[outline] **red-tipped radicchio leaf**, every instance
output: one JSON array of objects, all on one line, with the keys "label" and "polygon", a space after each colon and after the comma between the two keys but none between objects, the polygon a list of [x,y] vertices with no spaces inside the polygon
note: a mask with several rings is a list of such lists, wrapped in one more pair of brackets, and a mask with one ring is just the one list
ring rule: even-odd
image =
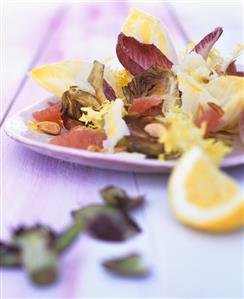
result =
[{"label": "red-tipped radicchio leaf", "polygon": [[103,90],[106,97],[109,101],[115,100],[116,98],[116,96],[115,92],[108,82],[104,79],[103,82]]},{"label": "red-tipped radicchio leaf", "polygon": [[217,28],[208,34],[191,50],[199,54],[205,59],[207,59],[208,55],[212,48],[223,32],[223,28],[221,27],[217,27]]},{"label": "red-tipped radicchio leaf", "polygon": [[145,44],[138,41],[134,37],[129,37],[122,33],[120,33],[118,37],[116,48],[117,57],[126,70],[130,72],[133,76],[141,73],[146,70],[151,66],[156,64],[166,69],[171,69],[173,63],[153,44]]},{"label": "red-tipped radicchio leaf", "polygon": [[244,67],[240,65],[236,65],[235,61],[232,61],[228,66],[225,72],[226,75],[238,76],[243,77],[244,75]]}]

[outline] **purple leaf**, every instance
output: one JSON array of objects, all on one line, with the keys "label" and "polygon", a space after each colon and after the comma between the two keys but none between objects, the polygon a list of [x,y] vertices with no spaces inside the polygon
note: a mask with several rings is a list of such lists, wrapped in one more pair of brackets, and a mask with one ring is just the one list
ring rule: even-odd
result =
[{"label": "purple leaf", "polygon": [[107,241],[124,241],[131,238],[139,233],[141,230],[137,224],[124,212],[112,207],[95,204],[93,204],[72,212],[72,215],[76,224],[83,228],[86,233],[95,238],[100,240]]},{"label": "purple leaf", "polygon": [[205,36],[192,50],[199,54],[205,59],[207,59],[208,55],[212,48],[223,32],[223,28],[221,27],[217,27],[216,29]]},{"label": "purple leaf", "polygon": [[244,67],[240,65],[236,65],[235,61],[232,61],[228,66],[226,69],[225,74],[228,75],[243,77],[244,75]]},{"label": "purple leaf", "polygon": [[117,45],[116,46],[116,50],[117,56],[120,62],[124,67],[127,70],[133,75],[139,74],[146,70],[151,66],[156,64],[166,69],[171,69],[173,63],[153,44],[145,44],[138,41],[132,37],[128,37],[121,32],[118,37]]},{"label": "purple leaf", "polygon": [[103,81],[103,90],[106,97],[109,101],[111,101],[116,99],[116,95],[114,90],[113,89],[105,79]]}]

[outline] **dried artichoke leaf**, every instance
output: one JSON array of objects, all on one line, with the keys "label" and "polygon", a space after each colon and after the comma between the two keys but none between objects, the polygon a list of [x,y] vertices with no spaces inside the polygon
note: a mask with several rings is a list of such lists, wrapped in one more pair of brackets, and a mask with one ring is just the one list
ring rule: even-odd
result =
[{"label": "dried artichoke leaf", "polygon": [[55,247],[55,242],[56,236],[52,230],[47,227],[39,225],[27,228],[25,227],[20,227],[16,229],[13,235],[13,239],[15,244],[20,248],[21,252],[21,258],[22,264],[25,269],[33,282],[34,283],[40,285],[45,285],[50,284],[57,280],[58,276],[58,253]]},{"label": "dried artichoke leaf", "polygon": [[138,207],[144,204],[145,201],[144,196],[130,197],[123,189],[113,186],[107,186],[107,187],[101,190],[100,192],[106,204],[110,206],[124,210],[130,210]]},{"label": "dried artichoke leaf", "polygon": [[20,267],[21,265],[21,257],[20,259],[21,253],[20,248],[13,244],[9,244],[0,241],[0,267],[12,267],[10,268],[16,267]]},{"label": "dried artichoke leaf", "polygon": [[95,109],[99,109],[100,105],[96,98],[92,95],[88,93],[83,91],[77,86],[71,86],[68,91],[64,92],[64,93],[62,97],[62,111],[61,109],[62,115],[63,115],[67,116],[73,119],[79,120],[82,114],[81,108],[85,106],[86,107],[92,107]]},{"label": "dried artichoke leaf", "polygon": [[105,241],[123,241],[131,238],[136,235],[141,231],[137,224],[126,214],[112,207],[101,205],[97,205],[93,204],[82,208],[73,212],[72,215],[74,217],[74,221],[79,225],[91,236],[97,239]]},{"label": "dried artichoke leaf", "polygon": [[102,263],[103,267],[110,272],[119,275],[131,277],[143,277],[148,275],[149,271],[148,267],[144,264],[141,258],[138,254],[133,253],[119,258],[116,258],[107,260]]},{"label": "dried artichoke leaf", "polygon": [[108,100],[107,99],[104,93],[104,78],[103,80],[104,74],[104,64],[101,63],[97,61],[94,61],[93,63],[93,67],[90,74],[88,78],[88,82],[92,85],[96,92],[96,98],[100,105],[104,102]]},{"label": "dried artichoke leaf", "polygon": [[179,93],[178,89],[177,78],[174,72],[170,70],[163,68],[157,65],[154,65],[139,75],[135,76],[127,86],[123,87],[123,91],[128,103],[132,103],[133,99],[153,95],[155,95],[159,97],[163,100],[167,99],[169,96],[179,98]]},{"label": "dried artichoke leaf", "polygon": [[74,223],[71,225],[61,233],[57,236],[56,241],[56,248],[58,252],[59,253],[63,253],[66,249],[70,247],[78,237],[82,231],[81,226],[76,224],[78,223]]},{"label": "dried artichoke leaf", "polygon": [[136,152],[144,154],[148,157],[153,158],[157,158],[160,154],[164,153],[164,148],[163,144],[161,144],[157,143],[155,139],[151,138],[145,138],[134,136],[126,136],[126,145],[128,152]]},{"label": "dried artichoke leaf", "polygon": [[162,123],[162,120],[157,117],[159,116],[155,116],[151,115],[153,111],[149,111],[151,112],[149,114],[148,112],[140,115],[139,114],[133,115],[128,115],[124,117],[125,120],[130,131],[130,135],[133,136],[145,138],[150,138],[150,136],[144,129],[147,124],[154,123]]}]

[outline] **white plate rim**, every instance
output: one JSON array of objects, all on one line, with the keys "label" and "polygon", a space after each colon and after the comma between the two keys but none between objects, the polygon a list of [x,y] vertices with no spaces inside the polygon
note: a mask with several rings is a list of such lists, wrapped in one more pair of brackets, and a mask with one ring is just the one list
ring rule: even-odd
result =
[{"label": "white plate rim", "polygon": [[[55,100],[55,97],[49,97],[26,107],[18,112],[14,114],[5,121],[4,128],[5,133],[12,139],[34,150],[36,149],[50,151],[59,155],[65,155],[77,158],[81,158],[91,160],[95,160],[105,162],[107,161],[111,163],[125,163],[131,166],[139,167],[152,168],[149,172],[156,172],[154,173],[163,172],[169,172],[174,166],[177,162],[177,160],[172,161],[163,161],[151,159],[134,159],[122,156],[115,154],[107,154],[72,148],[55,145],[41,142],[32,139],[24,136],[13,130],[12,129],[12,123],[16,122],[17,119],[22,118],[23,120],[22,114],[29,111],[36,111],[35,108],[40,105],[46,103],[51,100]],[[224,158],[222,162],[221,167],[225,168],[228,167],[232,167],[244,164],[244,154],[234,154],[228,156]],[[56,158],[65,160],[61,156]],[[113,169],[121,170],[115,166]],[[26,126],[27,130],[32,130],[30,129]],[[78,163],[84,165],[86,163]],[[133,171],[137,172],[137,168]],[[112,169],[109,166],[108,169]],[[105,168],[101,167],[97,166],[100,168]]]}]

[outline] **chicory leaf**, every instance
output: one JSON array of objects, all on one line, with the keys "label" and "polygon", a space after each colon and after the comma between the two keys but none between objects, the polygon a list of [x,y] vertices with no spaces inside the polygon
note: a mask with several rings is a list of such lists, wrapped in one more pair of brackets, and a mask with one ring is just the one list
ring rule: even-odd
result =
[{"label": "chicory leaf", "polygon": [[171,69],[173,63],[153,44],[145,44],[138,41],[134,37],[129,37],[122,33],[120,33],[118,37],[116,48],[117,57],[126,70],[130,72],[132,75],[136,75],[140,74],[147,69],[153,65],[157,64],[162,67],[166,69]]},{"label": "chicory leaf", "polygon": [[222,34],[223,33],[223,29],[222,27],[218,27],[204,37],[193,49],[192,51],[193,51],[199,54],[205,59],[207,59],[209,53],[216,42]]},{"label": "chicory leaf", "polygon": [[116,95],[114,90],[108,82],[104,79],[103,82],[103,90],[106,97],[109,101],[111,101],[116,99]]}]

